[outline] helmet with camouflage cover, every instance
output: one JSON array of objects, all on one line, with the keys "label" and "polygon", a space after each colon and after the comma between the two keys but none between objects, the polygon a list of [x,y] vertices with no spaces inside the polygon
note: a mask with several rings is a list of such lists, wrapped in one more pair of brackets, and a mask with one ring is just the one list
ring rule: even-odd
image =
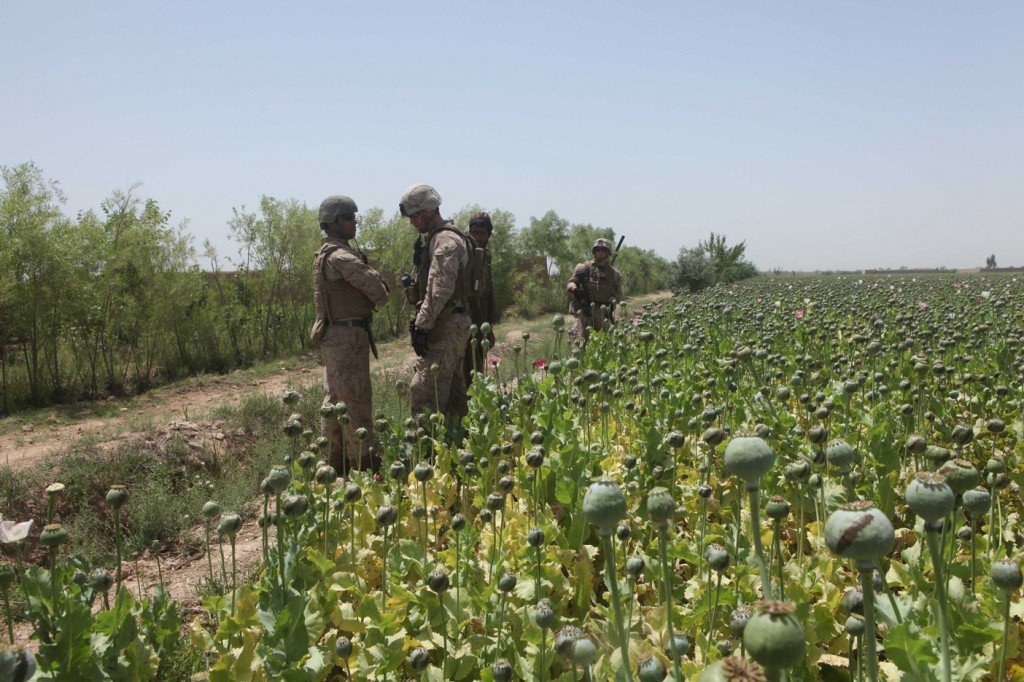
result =
[{"label": "helmet with camouflage cover", "polygon": [[436,209],[441,205],[442,201],[440,196],[436,190],[431,186],[426,184],[418,183],[407,188],[403,193],[400,202],[400,211],[402,216],[410,216],[424,210]]},{"label": "helmet with camouflage cover", "polygon": [[592,252],[595,252],[599,249],[604,249],[610,253],[612,249],[612,245],[610,240],[603,238],[598,238],[595,242],[592,248]]},{"label": "helmet with camouflage cover", "polygon": [[358,210],[357,206],[353,199],[347,196],[341,195],[332,195],[323,200],[319,209],[319,222],[322,224],[329,224],[333,223],[344,214],[355,214]]},{"label": "helmet with camouflage cover", "polygon": [[486,212],[481,211],[479,212],[475,212],[470,216],[469,223],[469,228],[480,227],[486,229],[488,233],[493,233],[493,226],[490,215]]}]

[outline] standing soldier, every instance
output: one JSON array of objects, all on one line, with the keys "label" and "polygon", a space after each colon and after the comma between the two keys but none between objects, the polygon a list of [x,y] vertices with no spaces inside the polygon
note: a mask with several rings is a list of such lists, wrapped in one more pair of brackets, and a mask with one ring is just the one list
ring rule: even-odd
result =
[{"label": "standing soldier", "polygon": [[373,345],[371,321],[373,310],[387,302],[388,289],[380,274],[368,265],[366,256],[348,241],[355,237],[357,226],[355,202],[347,196],[335,195],[327,198],[320,204],[319,221],[323,235],[322,244],[314,259],[314,299],[317,317],[310,337],[320,343],[325,364],[323,383],[325,392],[324,405],[346,404],[348,423],[344,430],[335,415],[322,416],[322,431],[330,440],[329,464],[343,472],[343,446],[347,455],[347,464],[353,468],[380,468],[380,456],[368,441],[357,443],[353,433],[363,427],[372,435],[372,390],[369,368],[369,354]]},{"label": "standing soldier", "polygon": [[470,297],[469,306],[471,321],[479,330],[485,322],[491,324],[491,330],[485,334],[480,330],[477,334],[475,347],[471,339],[466,351],[464,363],[464,375],[467,388],[472,380],[472,370],[482,372],[485,353],[481,342],[486,338],[491,349],[496,342],[492,327],[498,322],[499,312],[496,305],[491,266],[491,255],[487,245],[494,229],[489,214],[485,212],[476,212],[471,215],[469,223],[469,234],[482,252],[482,268],[474,296]]},{"label": "standing soldier", "polygon": [[623,298],[620,272],[610,263],[611,243],[608,239],[598,238],[592,248],[593,260],[576,266],[567,286],[567,291],[573,296],[572,311],[577,319],[577,336],[584,343],[588,340],[590,327],[600,332],[604,327],[606,314],[610,322],[616,305]]},{"label": "standing soldier", "polygon": [[[417,417],[428,408],[435,413],[443,413],[451,420],[458,416],[458,404],[465,403],[465,383],[463,375],[463,360],[469,335],[470,320],[467,307],[471,292],[469,267],[471,255],[467,237],[439,214],[441,198],[433,187],[425,184],[415,184],[406,189],[401,198],[400,211],[420,234],[416,280],[410,287],[411,298],[415,298],[416,313],[409,327],[412,346],[417,356],[411,386],[411,413]],[[430,371],[435,364],[439,371]]]}]

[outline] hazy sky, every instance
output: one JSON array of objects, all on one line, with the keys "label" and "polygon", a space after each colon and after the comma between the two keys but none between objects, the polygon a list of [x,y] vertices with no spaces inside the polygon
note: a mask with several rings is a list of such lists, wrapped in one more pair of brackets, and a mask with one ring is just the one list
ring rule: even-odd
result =
[{"label": "hazy sky", "polygon": [[256,207],[262,194],[317,205],[326,194],[349,193],[361,207],[395,210],[403,188],[426,181],[438,189],[449,213],[472,203],[513,212],[520,227],[551,209],[572,222],[612,227],[630,243],[670,258],[714,231],[747,243],[748,258],[763,270],[920,266],[975,267],[994,253],[1000,266],[1024,264],[1024,2],[646,2],[642,1],[454,2],[42,2],[7,0],[0,5],[0,166],[32,160],[67,193],[67,213],[95,207],[112,191],[142,181],[141,193],[188,223],[198,245],[208,237],[223,255],[233,251],[226,224],[234,206]]}]

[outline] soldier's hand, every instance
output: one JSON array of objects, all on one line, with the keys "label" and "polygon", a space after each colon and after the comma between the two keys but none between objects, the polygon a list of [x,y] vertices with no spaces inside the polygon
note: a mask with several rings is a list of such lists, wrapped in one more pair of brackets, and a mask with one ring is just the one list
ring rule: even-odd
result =
[{"label": "soldier's hand", "polygon": [[416,328],[414,323],[410,324],[410,338],[412,347],[417,356],[421,357],[425,357],[429,349],[428,331]]}]

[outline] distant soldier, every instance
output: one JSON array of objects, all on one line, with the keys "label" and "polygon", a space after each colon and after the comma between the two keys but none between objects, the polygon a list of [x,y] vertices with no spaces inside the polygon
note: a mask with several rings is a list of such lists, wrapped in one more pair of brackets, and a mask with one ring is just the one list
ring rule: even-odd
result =
[{"label": "distant soldier", "polygon": [[[420,234],[416,279],[409,289],[415,301],[416,313],[409,327],[412,347],[417,356],[411,386],[411,413],[417,417],[428,408],[435,413],[442,413],[452,421],[458,416],[458,404],[464,404],[466,387],[463,374],[463,361],[469,335],[470,320],[468,302],[471,292],[469,238],[440,214],[441,197],[433,187],[425,184],[415,184],[406,189],[400,201],[400,211]],[[440,370],[432,374],[431,367],[436,364]]]},{"label": "distant soldier", "polygon": [[[323,383],[325,392],[324,405],[345,403],[348,424],[344,431],[336,416],[322,417],[322,432],[330,438],[329,463],[340,472],[345,470],[342,458],[344,445],[348,465],[353,468],[380,468],[380,455],[372,448],[372,390],[369,368],[369,355],[372,345],[372,312],[387,301],[388,289],[380,274],[369,266],[366,256],[348,241],[355,237],[357,226],[355,202],[347,196],[335,195],[327,198],[320,204],[319,221],[323,235],[322,244],[314,259],[314,299],[317,317],[310,337],[320,343],[325,364]],[[353,435],[358,428],[366,428],[371,437],[360,444]]]},{"label": "distant soldier", "polygon": [[493,349],[495,342],[493,327],[498,322],[500,315],[496,305],[491,266],[491,255],[487,245],[494,229],[489,214],[485,212],[476,212],[471,215],[469,223],[469,233],[482,252],[482,268],[479,279],[475,286],[474,295],[470,297],[469,306],[471,321],[479,330],[485,322],[491,324],[491,331],[485,334],[481,330],[477,333],[475,349],[471,339],[466,352],[464,363],[464,374],[467,387],[472,382],[472,370],[483,372],[484,352],[482,341],[487,339],[489,347]]},{"label": "distant soldier", "polygon": [[592,247],[593,261],[577,264],[567,286],[567,290],[573,298],[571,310],[577,319],[577,336],[584,342],[588,341],[590,328],[600,331],[604,329],[606,317],[611,320],[616,304],[623,299],[620,273],[610,262],[612,245],[608,239],[599,238]]}]

